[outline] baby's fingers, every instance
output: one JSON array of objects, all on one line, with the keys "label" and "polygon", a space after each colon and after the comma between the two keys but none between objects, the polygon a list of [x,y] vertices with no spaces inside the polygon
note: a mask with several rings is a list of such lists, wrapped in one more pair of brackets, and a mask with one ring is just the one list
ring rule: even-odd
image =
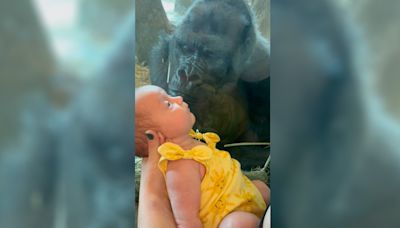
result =
[{"label": "baby's fingers", "polygon": [[165,143],[165,138],[163,134],[159,132],[157,132],[157,133],[159,140],[159,144],[161,144]]}]

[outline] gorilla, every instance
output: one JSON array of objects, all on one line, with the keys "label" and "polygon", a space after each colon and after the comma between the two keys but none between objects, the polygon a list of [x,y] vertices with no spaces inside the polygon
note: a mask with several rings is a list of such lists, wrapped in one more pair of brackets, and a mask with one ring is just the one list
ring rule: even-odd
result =
[{"label": "gorilla", "polygon": [[221,137],[221,144],[244,141],[253,142],[269,142],[269,122],[270,118],[269,103],[269,87],[270,83],[269,70],[269,42],[261,36],[257,30],[253,14],[246,2],[242,0],[198,0],[193,3],[180,23],[172,34],[162,34],[159,43],[152,51],[150,62],[150,75],[151,83],[162,87],[171,95],[181,95],[190,106],[197,119],[195,127],[202,132],[208,131],[217,132]]},{"label": "gorilla", "polygon": [[400,188],[400,154],[399,145],[400,133],[398,124],[388,117],[377,105],[377,98],[367,83],[372,70],[366,58],[371,54],[363,44],[363,37],[358,35],[358,26],[349,20],[345,10],[338,7],[337,1],[321,0],[280,0],[272,4],[271,12],[273,25],[271,33],[274,44],[271,61],[272,69],[271,73],[275,75],[271,89],[272,103],[271,135],[273,139],[272,188],[272,227],[328,228],[341,227],[400,227],[399,211],[400,207],[400,199],[398,195]]}]

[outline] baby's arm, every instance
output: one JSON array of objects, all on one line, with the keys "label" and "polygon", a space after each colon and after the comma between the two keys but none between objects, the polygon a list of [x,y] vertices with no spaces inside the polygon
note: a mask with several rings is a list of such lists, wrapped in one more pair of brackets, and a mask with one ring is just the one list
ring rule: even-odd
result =
[{"label": "baby's arm", "polygon": [[199,217],[200,201],[201,194],[200,190],[201,178],[202,180],[200,169],[201,164],[193,160],[187,159],[182,159],[175,161],[169,161],[169,162],[166,174],[166,181],[167,189],[176,223],[177,227],[186,228],[192,228],[203,227]]}]

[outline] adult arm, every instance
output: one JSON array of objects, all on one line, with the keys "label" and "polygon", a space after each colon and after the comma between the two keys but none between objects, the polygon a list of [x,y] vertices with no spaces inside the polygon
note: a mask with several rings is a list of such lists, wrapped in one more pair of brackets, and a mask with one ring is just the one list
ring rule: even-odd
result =
[{"label": "adult arm", "polygon": [[153,228],[157,227],[170,228],[175,228],[176,226],[169,201],[164,178],[158,167],[158,163],[160,156],[157,151],[157,148],[164,139],[153,131],[146,132],[153,135],[153,139],[148,141],[149,154],[148,158],[143,158],[142,163],[141,182],[139,192],[138,219],[138,228]]}]

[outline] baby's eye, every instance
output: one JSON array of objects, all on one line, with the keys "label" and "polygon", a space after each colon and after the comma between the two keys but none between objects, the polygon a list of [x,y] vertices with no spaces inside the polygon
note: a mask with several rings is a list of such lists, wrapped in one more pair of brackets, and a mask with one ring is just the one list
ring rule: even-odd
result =
[{"label": "baby's eye", "polygon": [[170,108],[172,104],[168,101],[166,101],[166,104],[168,108]]}]

